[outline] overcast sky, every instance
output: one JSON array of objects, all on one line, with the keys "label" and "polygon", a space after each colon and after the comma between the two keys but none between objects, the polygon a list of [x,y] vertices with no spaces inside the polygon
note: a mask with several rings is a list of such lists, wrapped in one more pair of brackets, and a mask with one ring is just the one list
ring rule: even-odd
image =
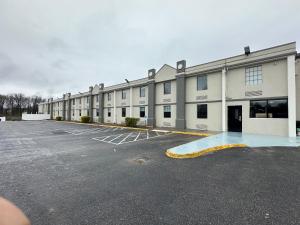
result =
[{"label": "overcast sky", "polygon": [[39,94],[45,97],[53,96],[57,97],[69,91],[75,94],[81,91],[87,91],[89,86],[104,82],[106,86],[123,82],[125,77],[130,80],[147,76],[147,70],[153,68],[159,69],[165,63],[175,66],[177,60],[186,59],[189,66],[243,53],[243,46],[249,45],[252,51],[288,42],[297,41],[300,47],[300,0],[228,0],[224,1],[218,0],[180,0],[82,0],[0,0],[0,93],[4,94],[16,92],[22,92],[29,95],[34,94]]}]

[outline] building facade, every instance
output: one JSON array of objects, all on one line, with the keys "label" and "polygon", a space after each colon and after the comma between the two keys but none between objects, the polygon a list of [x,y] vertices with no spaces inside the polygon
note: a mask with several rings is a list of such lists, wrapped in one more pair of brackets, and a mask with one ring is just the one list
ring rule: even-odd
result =
[{"label": "building facade", "polygon": [[101,84],[90,87],[88,92],[72,95],[68,93],[57,99],[50,99],[46,102],[39,105],[39,113],[50,113],[52,120],[57,116],[62,116],[64,120],[79,121],[81,116],[91,116],[91,122],[123,124],[126,117],[133,117],[140,118],[139,124],[155,127],[168,127],[180,129],[190,129],[220,131],[230,131],[261,134],[267,134],[296,137],[296,121],[300,121],[300,57],[296,51],[296,42],[286,44],[252,52],[245,51],[245,54],[194,66],[187,67],[185,60],[177,62],[176,68],[165,64],[157,71],[153,69],[149,70],[147,77],[112,86],[105,87]]}]

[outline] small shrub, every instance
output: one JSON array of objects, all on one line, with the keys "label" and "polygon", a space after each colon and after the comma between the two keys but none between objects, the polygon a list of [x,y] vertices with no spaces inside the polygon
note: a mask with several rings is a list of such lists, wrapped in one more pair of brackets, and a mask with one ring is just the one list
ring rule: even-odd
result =
[{"label": "small shrub", "polygon": [[88,116],[81,116],[81,122],[84,123],[89,123],[90,121],[90,117]]},{"label": "small shrub", "polygon": [[56,121],[62,121],[62,117],[61,116],[57,116],[56,119]]},{"label": "small shrub", "polygon": [[127,117],[126,116],[125,121],[126,126],[131,127],[136,127],[137,125],[138,120],[139,122],[139,118]]}]

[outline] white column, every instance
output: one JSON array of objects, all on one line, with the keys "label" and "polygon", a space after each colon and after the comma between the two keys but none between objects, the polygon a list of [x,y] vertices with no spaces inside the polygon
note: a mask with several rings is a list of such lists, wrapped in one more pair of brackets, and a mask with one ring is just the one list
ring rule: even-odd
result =
[{"label": "white column", "polygon": [[116,117],[117,119],[116,105],[116,91],[114,91],[113,94],[114,94],[113,99],[113,105],[114,103],[113,110],[113,122],[116,123],[117,123]]},{"label": "white column", "polygon": [[226,68],[223,68],[222,71],[222,91],[221,95],[222,101],[222,130],[224,133],[226,130]]},{"label": "white column", "polygon": [[130,117],[134,116],[133,115],[133,89],[131,86],[130,91]]},{"label": "white column", "polygon": [[289,137],[296,137],[296,95],[295,66],[295,56],[293,55],[287,57],[287,66],[288,86],[288,129]]}]

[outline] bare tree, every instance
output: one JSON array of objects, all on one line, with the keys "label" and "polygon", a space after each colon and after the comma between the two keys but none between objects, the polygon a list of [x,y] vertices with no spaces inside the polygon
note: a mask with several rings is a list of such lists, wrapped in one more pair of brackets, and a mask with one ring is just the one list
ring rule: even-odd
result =
[{"label": "bare tree", "polygon": [[6,96],[5,95],[1,95],[0,93],[0,115],[4,115],[4,105],[6,101]]},{"label": "bare tree", "polygon": [[20,93],[16,93],[18,94],[14,94],[14,98],[15,102],[17,111],[18,109],[18,114],[21,115],[22,113],[22,106],[24,103],[25,98],[24,94]]}]

